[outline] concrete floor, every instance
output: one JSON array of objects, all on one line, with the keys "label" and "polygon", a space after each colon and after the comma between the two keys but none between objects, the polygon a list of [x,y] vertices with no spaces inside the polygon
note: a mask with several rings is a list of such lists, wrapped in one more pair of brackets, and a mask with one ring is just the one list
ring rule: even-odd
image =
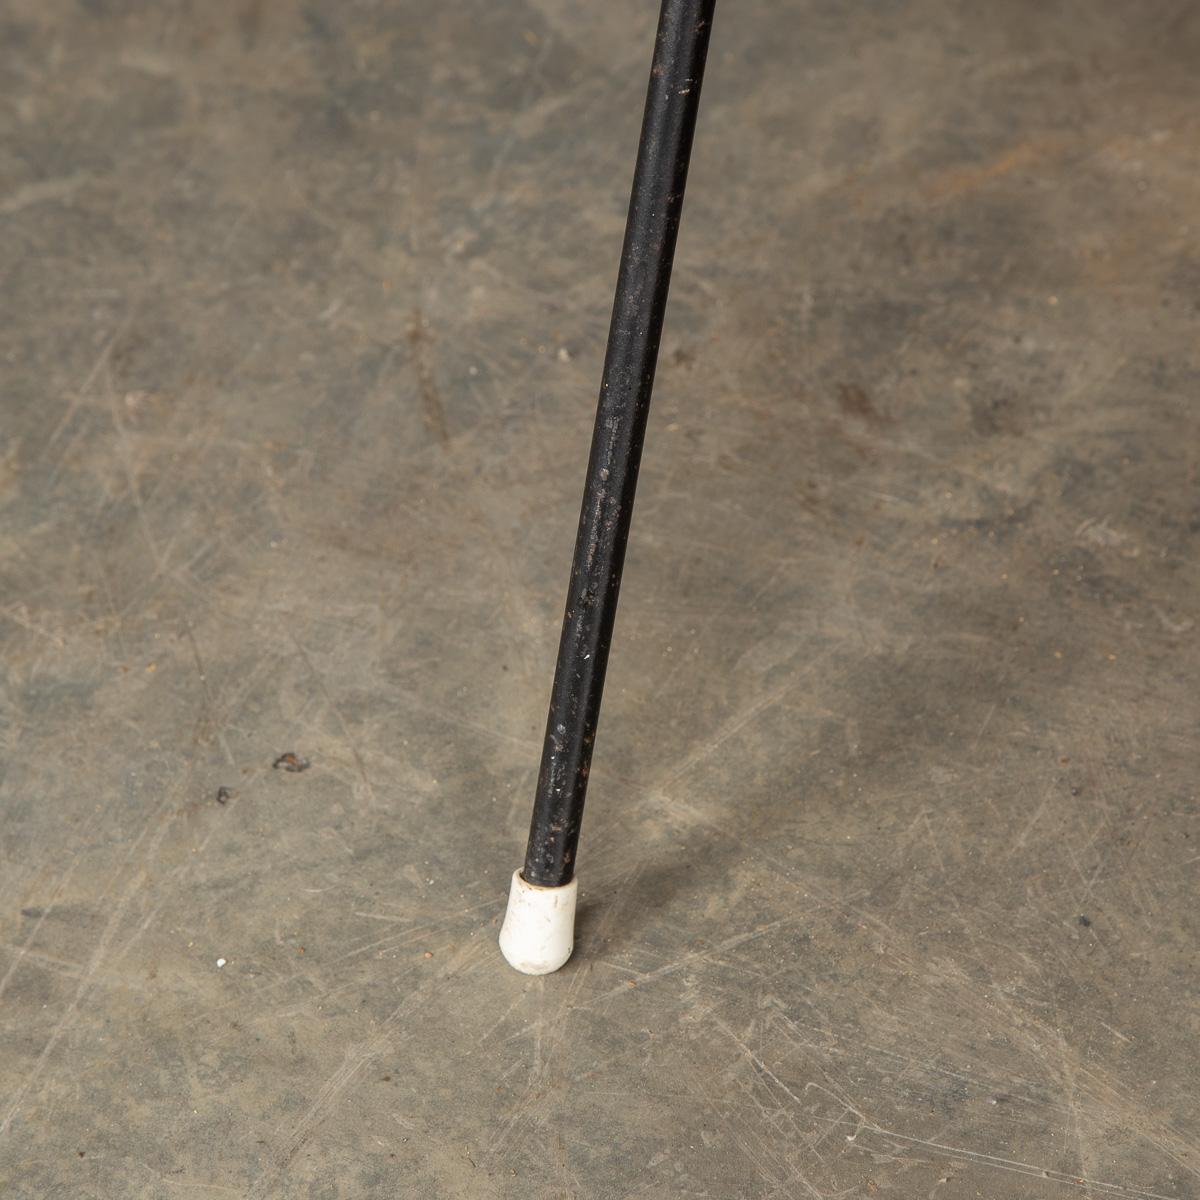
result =
[{"label": "concrete floor", "polygon": [[[715,1197],[1178,1198],[1200,1195],[1198,479],[1200,468],[1200,15],[1180,0],[937,0],[726,4],[718,16],[581,855],[582,914],[575,958],[559,975],[533,980],[509,971],[494,946],[509,873],[521,861],[655,16],[650,0],[301,4],[272,0],[9,0],[3,17],[0,617],[5,682],[0,880],[0,1194],[7,1198]],[[299,773],[271,768],[285,751],[311,762]]]}]

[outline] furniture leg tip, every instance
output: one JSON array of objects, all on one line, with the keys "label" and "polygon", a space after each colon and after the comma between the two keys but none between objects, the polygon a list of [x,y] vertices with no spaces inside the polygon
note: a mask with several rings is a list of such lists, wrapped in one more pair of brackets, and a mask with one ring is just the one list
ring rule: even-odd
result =
[{"label": "furniture leg tip", "polygon": [[543,887],[527,883],[518,870],[513,873],[507,909],[499,937],[500,950],[509,964],[522,973],[533,975],[548,974],[562,967],[570,957],[573,949],[577,888],[576,878],[561,887]]}]

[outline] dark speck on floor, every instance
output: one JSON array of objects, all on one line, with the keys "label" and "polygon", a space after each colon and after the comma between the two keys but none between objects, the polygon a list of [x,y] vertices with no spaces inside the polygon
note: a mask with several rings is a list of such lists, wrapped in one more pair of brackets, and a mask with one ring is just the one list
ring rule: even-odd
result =
[{"label": "dark speck on floor", "polygon": [[272,765],[274,769],[281,769],[290,773],[298,773],[307,770],[311,765],[309,760],[299,756],[293,752],[286,752],[275,759]]}]

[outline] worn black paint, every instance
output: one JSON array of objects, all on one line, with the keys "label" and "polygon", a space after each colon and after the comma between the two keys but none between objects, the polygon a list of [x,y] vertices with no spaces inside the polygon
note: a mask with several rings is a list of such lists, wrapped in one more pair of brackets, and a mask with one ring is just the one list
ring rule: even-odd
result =
[{"label": "worn black paint", "polygon": [[648,412],[650,402],[715,0],[663,0],[631,197],[540,771],[523,875],[530,883],[559,887],[572,877]]}]

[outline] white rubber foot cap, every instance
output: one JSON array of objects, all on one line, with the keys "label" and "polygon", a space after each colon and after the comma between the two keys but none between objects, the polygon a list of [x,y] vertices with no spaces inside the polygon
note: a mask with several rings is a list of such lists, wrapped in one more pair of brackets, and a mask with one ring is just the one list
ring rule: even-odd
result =
[{"label": "white rubber foot cap", "polygon": [[560,887],[541,887],[525,882],[518,870],[513,874],[506,913],[499,937],[500,948],[506,960],[518,971],[533,975],[552,973],[566,963],[572,953],[577,891],[577,878]]}]

